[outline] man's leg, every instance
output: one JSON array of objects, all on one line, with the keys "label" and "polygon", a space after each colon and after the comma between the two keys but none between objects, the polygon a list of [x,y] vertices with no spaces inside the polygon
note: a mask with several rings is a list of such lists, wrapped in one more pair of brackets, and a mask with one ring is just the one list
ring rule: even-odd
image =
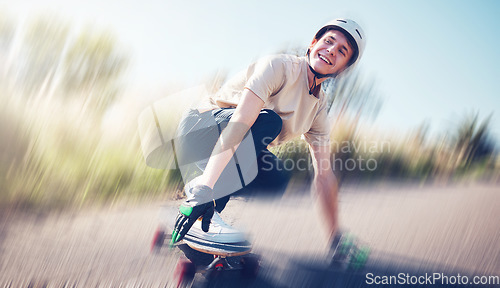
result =
[{"label": "man's leg", "polygon": [[[267,149],[267,146],[278,136],[281,131],[282,127],[282,120],[279,115],[275,112],[271,110],[267,109],[263,109],[250,129],[255,146],[256,156],[260,155],[261,152]],[[213,114],[215,118],[216,123],[220,125],[221,129],[224,129],[234,113],[235,109],[231,108],[232,109],[217,109]]]},{"label": "man's leg", "polygon": [[[283,194],[288,183],[289,177],[289,173],[284,169],[282,161],[269,151],[267,147],[280,133],[282,125],[282,120],[274,111],[265,109],[261,111],[259,116],[250,130],[253,138],[256,152],[258,171],[257,177],[248,185],[236,192],[219,199],[216,202],[216,210],[219,212],[223,210],[229,200],[231,195],[236,196],[243,196],[248,197],[258,194],[263,195],[274,196]],[[224,122],[228,122],[234,110],[230,109],[225,109],[215,115],[217,120],[224,127]]]},{"label": "man's leg", "polygon": [[263,152],[257,160],[259,169],[257,177],[248,185],[232,194],[217,200],[215,210],[221,212],[225,207],[231,196],[240,196],[249,198],[256,197],[279,197],[283,195],[290,179],[290,174],[284,169],[282,160],[269,151],[267,150]]},{"label": "man's leg", "polygon": [[190,110],[183,118],[179,124],[177,130],[177,135],[174,142],[175,144],[176,159],[180,168],[184,183],[186,184],[194,178],[202,173],[204,169],[204,164],[210,156],[215,145],[219,137],[219,129],[211,111],[200,113],[196,110]]}]

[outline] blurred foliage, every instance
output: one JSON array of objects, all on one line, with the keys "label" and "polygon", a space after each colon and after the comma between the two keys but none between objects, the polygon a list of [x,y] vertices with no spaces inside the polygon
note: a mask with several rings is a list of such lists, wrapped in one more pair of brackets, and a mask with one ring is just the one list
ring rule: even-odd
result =
[{"label": "blurred foliage", "polygon": [[164,197],[166,189],[176,190],[181,177],[174,172],[151,169],[145,165],[134,125],[125,124],[128,119],[117,119],[122,129],[127,130],[121,138],[111,138],[101,127],[105,113],[116,101],[122,84],[121,77],[126,70],[128,59],[111,34],[87,27],[80,31],[72,31],[70,24],[56,17],[40,16],[21,26],[4,17],[0,23],[0,60],[3,65],[0,76],[0,99],[3,104],[0,108],[0,161],[0,207],[7,205],[43,208],[77,207],[99,203],[113,203],[120,198],[133,199],[143,199],[151,197]]},{"label": "blurred foliage", "polygon": [[491,115],[481,123],[478,122],[479,113],[478,113],[465,116],[458,125],[456,132],[452,135],[452,142],[451,144],[455,153],[458,166],[463,166],[467,168],[475,162],[481,161],[491,156],[494,152],[494,145],[489,134],[489,129],[491,121]]},{"label": "blurred foliage", "polygon": [[[111,33],[99,30],[89,26],[77,31],[72,28],[70,23],[57,17],[42,15],[28,21],[25,25],[12,28],[13,32],[20,35],[18,40],[1,35],[5,53],[9,58],[6,69],[10,75],[12,83],[24,98],[28,101],[36,103],[49,100],[55,96],[68,101],[76,102],[81,108],[79,114],[93,114],[100,117],[113,102],[119,93],[122,82],[122,77],[127,68],[128,58],[120,49],[117,42]],[[9,24],[4,27],[13,27]]]},{"label": "blurred foliage", "polygon": [[[0,206],[15,204],[30,207],[78,207],[98,203],[113,203],[119,199],[144,199],[164,197],[179,189],[182,185],[179,172],[153,169],[146,166],[141,152],[136,126],[137,113],[146,107],[133,104],[134,112],[127,111],[116,119],[113,128],[121,131],[121,137],[113,137],[109,131],[100,129],[107,114],[120,98],[123,77],[129,60],[111,34],[87,27],[80,31],[74,31],[69,23],[56,18],[39,17],[21,27],[6,17],[0,17],[0,99],[2,103],[0,110]],[[495,150],[495,144],[489,135],[490,117],[480,124],[477,115],[467,116],[455,127],[435,141],[428,138],[428,126],[424,124],[415,131],[403,136],[392,135],[388,136],[363,126],[363,117],[374,118],[382,104],[378,99],[373,79],[357,70],[353,70],[350,78],[340,78],[323,86],[331,102],[330,115],[333,124],[332,137],[333,168],[342,181],[357,180],[373,181],[383,179],[399,179],[417,181],[441,180],[446,181],[465,177],[499,179],[499,163]],[[287,160],[285,167],[292,171],[295,183],[301,185],[310,181],[312,170],[308,148],[304,141],[297,140],[273,149],[279,156]],[[208,87],[210,91],[216,91],[225,77],[223,73],[216,76]]]},{"label": "blurred foliage", "polygon": [[375,86],[376,81],[372,75],[364,75],[360,69],[355,68],[342,74],[335,78],[325,81],[322,85],[328,100],[329,115],[338,119],[343,118],[346,113],[352,114],[357,121],[362,117],[370,119],[374,119],[379,112],[382,105],[382,101],[378,96]]},{"label": "blurred foliage", "polygon": [[72,113],[66,109],[68,105],[56,105],[56,100],[52,100],[51,105],[42,108],[22,106],[15,110],[10,107],[1,113],[3,124],[0,131],[1,139],[1,155],[0,204],[14,203],[26,207],[60,208],[65,207],[79,207],[91,204],[112,203],[119,199],[143,199],[164,197],[166,189],[177,189],[180,179],[178,175],[161,170],[151,169],[145,165],[137,135],[133,134],[120,141],[110,141],[103,132],[92,125],[93,121],[80,120],[72,117]]},{"label": "blurred foliage", "polygon": [[[489,132],[491,116],[480,124],[478,120],[479,114],[467,115],[458,124],[434,139],[429,136],[429,125],[424,123],[406,135],[394,135],[378,131],[366,124],[376,117],[383,103],[375,86],[376,81],[373,75],[367,75],[360,69],[354,68],[337,78],[325,81],[322,86],[329,103],[329,115],[332,125],[331,141],[332,167],[340,181],[374,181],[387,180],[419,182],[438,181],[448,182],[463,179],[500,181],[500,173],[498,155],[495,149],[496,145]],[[308,150],[303,141],[297,140],[272,150],[283,159],[293,159],[297,162],[306,159],[311,162]],[[293,178],[307,181],[311,180],[313,170],[311,164],[305,170],[297,165],[292,167]],[[305,55],[305,49],[287,48],[279,53],[290,53],[298,56]]]},{"label": "blurred foliage", "polygon": [[15,29],[14,25],[12,21],[9,17],[5,15],[0,13],[0,50],[1,48],[3,52],[4,51],[9,47],[14,37]]},{"label": "blurred foliage", "polygon": [[[466,116],[462,122],[448,131],[435,138],[428,137],[428,125],[424,124],[405,135],[387,135],[358,126],[353,130],[349,124],[356,120],[345,118],[340,121],[341,125],[351,130],[347,133],[343,133],[336,141],[348,142],[350,147],[362,147],[362,149],[350,149],[355,153],[347,153],[343,151],[331,151],[337,154],[336,158],[342,158],[344,163],[348,159],[362,159],[366,165],[358,164],[355,169],[336,169],[342,180],[388,180],[420,182],[446,182],[464,179],[500,181],[500,172],[498,165],[498,155],[495,149],[495,144],[489,134],[488,129],[491,118],[487,118],[483,123],[479,124],[476,116],[472,118]],[[334,131],[333,135],[340,135]]]},{"label": "blurred foliage", "polygon": [[66,92],[70,95],[75,94],[82,95],[85,100],[84,107],[86,108],[90,105],[94,111],[104,112],[109,105],[114,101],[117,95],[117,81],[123,72],[127,64],[127,59],[122,55],[116,52],[116,43],[112,36],[108,33],[96,33],[92,31],[84,30],[70,46],[64,59],[63,77],[62,81]]},{"label": "blurred foliage", "polygon": [[69,25],[60,20],[54,20],[54,18],[44,17],[41,16],[28,22],[21,46],[18,53],[18,59],[24,58],[24,61],[19,61],[20,79],[23,83],[22,87],[24,94],[31,98],[34,97],[46,97],[49,91],[54,88],[60,68],[61,57],[64,53],[65,46],[69,39]]}]

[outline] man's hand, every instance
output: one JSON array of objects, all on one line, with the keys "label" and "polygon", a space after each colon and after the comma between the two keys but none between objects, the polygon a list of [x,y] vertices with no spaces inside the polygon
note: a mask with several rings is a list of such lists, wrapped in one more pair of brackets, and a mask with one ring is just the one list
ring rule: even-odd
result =
[{"label": "man's hand", "polygon": [[183,239],[183,238],[198,218],[202,217],[202,229],[204,232],[208,232],[211,219],[214,213],[214,201],[206,201],[211,198],[213,193],[212,189],[207,186],[199,185],[191,188],[190,195],[186,201],[180,206],[172,235],[171,245]]}]

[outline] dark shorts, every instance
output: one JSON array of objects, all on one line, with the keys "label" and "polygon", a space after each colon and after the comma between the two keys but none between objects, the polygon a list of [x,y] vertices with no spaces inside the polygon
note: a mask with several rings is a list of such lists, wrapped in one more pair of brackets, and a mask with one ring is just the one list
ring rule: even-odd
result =
[{"label": "dark shorts", "polygon": [[[256,196],[260,195],[273,196],[281,196],[285,190],[290,177],[284,168],[282,161],[267,149],[268,145],[278,136],[282,128],[282,119],[274,111],[263,108],[247,135],[251,133],[251,137],[245,137],[236,152],[237,158],[235,162],[238,167],[238,174],[230,174],[229,167],[226,168],[214,187],[214,191],[223,187],[229,187],[233,184],[238,184],[241,189],[234,188],[217,200],[217,210],[222,210],[229,199],[229,196]],[[183,176],[185,183],[197,176],[202,174],[209,158],[221,132],[225,129],[235,110],[234,108],[222,108],[200,113],[196,110],[190,110],[183,118],[178,128],[176,149],[179,164],[183,169]],[[243,147],[245,140],[254,144],[250,149]],[[249,171],[255,168],[255,172]],[[252,175],[251,179],[246,175]]]}]

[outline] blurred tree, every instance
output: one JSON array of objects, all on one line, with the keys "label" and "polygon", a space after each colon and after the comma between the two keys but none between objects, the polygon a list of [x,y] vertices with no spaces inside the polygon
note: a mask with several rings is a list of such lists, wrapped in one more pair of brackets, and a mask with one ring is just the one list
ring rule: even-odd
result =
[{"label": "blurred tree", "polygon": [[382,103],[376,94],[375,81],[373,78],[369,78],[358,69],[354,69],[334,79],[331,79],[324,82],[323,88],[328,98],[329,114],[332,117],[339,119],[343,117],[349,112],[353,113],[356,123],[362,115],[375,118],[380,110]]},{"label": "blurred tree", "polygon": [[118,89],[118,82],[127,65],[127,58],[117,50],[117,45],[115,39],[108,33],[98,32],[88,29],[82,32],[70,46],[64,60],[64,70],[63,85],[66,91],[70,95],[83,96],[84,104],[84,112],[90,108],[94,111],[101,113],[115,100]]},{"label": "blurred tree", "polygon": [[[77,99],[82,101],[85,113],[92,111],[97,115],[101,115],[117,96],[120,77],[126,69],[128,58],[119,51],[117,43],[110,33],[103,32],[89,28],[84,29],[78,36],[74,36],[69,23],[58,17],[43,15],[33,19],[24,26],[22,37],[17,43],[18,50],[14,55],[6,56],[10,46],[16,30],[14,25],[10,25],[5,19],[0,20],[0,48],[2,52],[0,59],[3,63],[10,57],[15,70],[16,86],[28,99],[36,101],[42,100],[48,100],[54,95],[64,95],[66,99]],[[3,65],[3,74],[6,74],[9,65]]]},{"label": "blurred tree", "polygon": [[489,136],[489,132],[492,115],[487,118],[480,124],[478,120],[478,113],[473,115],[469,114],[460,122],[455,133],[452,138],[452,147],[456,156],[456,165],[468,168],[472,163],[493,155],[495,149],[495,145]]},{"label": "blurred tree", "polygon": [[69,39],[69,25],[63,21],[55,17],[41,16],[28,23],[27,29],[24,35],[24,40],[21,55],[20,60],[21,79],[22,83],[20,85],[30,98],[34,96],[39,99],[44,95],[50,97],[56,84],[56,77],[61,64],[61,55],[63,55],[66,45]]},{"label": "blurred tree", "polygon": [[420,147],[424,146],[428,138],[430,127],[429,123],[425,121],[424,120],[417,128],[410,137],[410,143],[414,143]]},{"label": "blurred tree", "polygon": [[13,40],[15,32],[15,27],[9,17],[2,14],[0,14],[0,81],[4,81],[8,68],[8,61],[10,50]]}]

